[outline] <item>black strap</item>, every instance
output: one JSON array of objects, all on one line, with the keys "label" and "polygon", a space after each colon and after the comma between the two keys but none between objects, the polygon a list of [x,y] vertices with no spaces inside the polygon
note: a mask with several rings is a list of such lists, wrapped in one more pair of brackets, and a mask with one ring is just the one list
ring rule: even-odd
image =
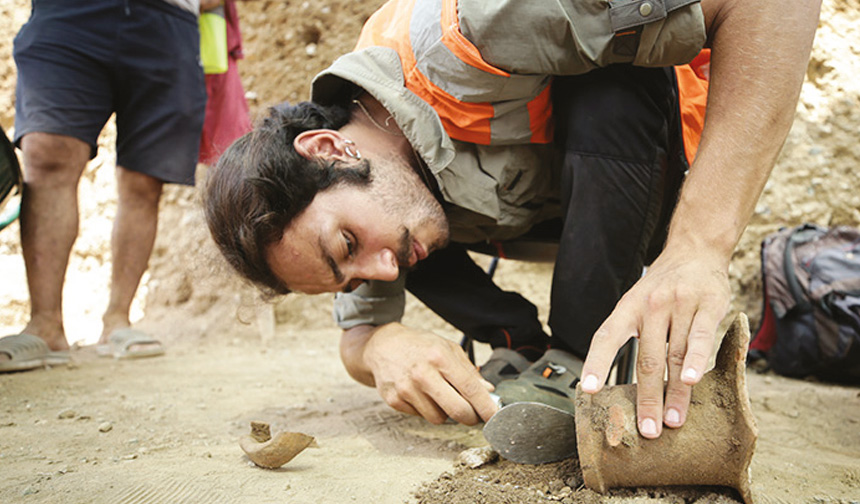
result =
[{"label": "black strap", "polygon": [[798,244],[802,244],[808,242],[810,238],[820,232],[820,228],[812,224],[807,223],[800,227],[790,234],[785,246],[783,265],[787,283],[790,291],[798,307],[804,311],[808,311],[812,309],[812,305],[809,301],[796,275],[793,258],[795,249]]}]

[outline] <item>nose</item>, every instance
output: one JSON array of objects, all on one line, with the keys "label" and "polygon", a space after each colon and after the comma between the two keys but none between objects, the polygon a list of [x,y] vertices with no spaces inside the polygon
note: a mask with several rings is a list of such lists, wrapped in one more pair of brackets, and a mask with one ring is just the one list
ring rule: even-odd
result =
[{"label": "nose", "polygon": [[367,255],[359,265],[354,273],[354,277],[366,280],[372,280],[393,281],[397,279],[399,275],[399,267],[396,255],[391,249],[384,248],[376,252]]}]

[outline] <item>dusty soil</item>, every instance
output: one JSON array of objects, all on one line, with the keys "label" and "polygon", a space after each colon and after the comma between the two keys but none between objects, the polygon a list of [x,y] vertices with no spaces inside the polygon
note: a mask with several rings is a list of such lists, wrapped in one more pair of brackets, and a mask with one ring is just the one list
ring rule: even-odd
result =
[{"label": "dusty soil", "polygon": [[[135,320],[169,346],[166,357],[139,361],[98,359],[90,346],[98,336],[110,270],[108,243],[115,204],[113,173],[115,131],[111,122],[102,134],[100,154],[89,166],[80,187],[81,230],[68,270],[64,309],[69,339],[78,343],[73,366],[0,376],[0,502],[93,502],[498,503],[735,503],[730,491],[709,488],[616,490],[604,497],[583,488],[576,460],[536,467],[500,462],[472,470],[455,464],[463,449],[485,445],[479,429],[450,424],[435,427],[387,408],[374,391],[351,381],[336,357],[338,332],[331,321],[329,296],[294,296],[270,305],[258,300],[253,291],[226,273],[208,238],[193,188],[169,188],[163,201],[160,230],[150,268],[135,304]],[[860,226],[860,181],[858,175],[860,116],[860,0],[826,0],[793,130],[732,262],[733,310],[748,312],[755,328],[760,310],[759,245],[763,237],[781,227],[806,222]],[[760,435],[751,469],[753,493],[758,502],[860,503],[860,389],[749,372],[748,385]],[[240,66],[255,118],[275,101],[306,99],[310,77],[352,46],[362,22],[382,2],[335,0],[326,2],[260,1],[240,3],[247,59]],[[277,430],[299,431],[315,436],[318,442],[279,471],[255,468],[239,449],[237,439],[248,432],[250,420],[265,420]],[[0,233],[0,334],[14,333],[25,323],[29,308],[17,224]],[[12,38],[30,13],[27,0],[0,0],[0,89],[0,123],[10,136],[14,123],[15,68],[11,56]],[[504,288],[519,290],[535,302],[546,320],[550,269],[544,265],[503,262],[497,276]],[[410,298],[405,319],[456,340],[458,333]]]}]

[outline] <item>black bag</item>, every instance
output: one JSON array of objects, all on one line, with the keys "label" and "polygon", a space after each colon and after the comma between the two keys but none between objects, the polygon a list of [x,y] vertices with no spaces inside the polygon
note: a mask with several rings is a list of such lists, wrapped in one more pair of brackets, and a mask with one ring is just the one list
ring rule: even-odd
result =
[{"label": "black bag", "polygon": [[812,224],[805,224],[794,228],[785,228],[765,238],[762,243],[761,254],[764,297],[762,323],[750,346],[751,354],[763,356],[774,371],[783,375],[800,378],[812,375],[825,380],[847,383],[860,383],[860,230],[845,226],[826,228]]}]

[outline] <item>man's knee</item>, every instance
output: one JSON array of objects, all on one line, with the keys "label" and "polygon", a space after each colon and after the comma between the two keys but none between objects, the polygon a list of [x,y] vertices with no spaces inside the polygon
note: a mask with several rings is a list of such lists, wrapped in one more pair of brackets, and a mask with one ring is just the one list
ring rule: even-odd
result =
[{"label": "man's knee", "polygon": [[27,133],[21,138],[20,145],[23,153],[24,165],[24,181],[29,185],[59,185],[76,184],[88,162],[91,150],[90,146],[81,140],[68,136],[39,132]]},{"label": "man's knee", "polygon": [[675,119],[677,100],[673,75],[665,69],[643,68],[617,66],[599,70],[583,75],[559,79],[553,84],[554,98],[554,115],[556,122],[556,138],[565,151],[583,153],[617,159],[645,161],[652,160],[657,146],[667,149],[670,138],[669,126]]},{"label": "man's knee", "polygon": [[128,169],[117,165],[117,182],[119,197],[122,199],[134,200],[142,203],[150,203],[157,204],[162,193],[163,181],[146,174]]}]

